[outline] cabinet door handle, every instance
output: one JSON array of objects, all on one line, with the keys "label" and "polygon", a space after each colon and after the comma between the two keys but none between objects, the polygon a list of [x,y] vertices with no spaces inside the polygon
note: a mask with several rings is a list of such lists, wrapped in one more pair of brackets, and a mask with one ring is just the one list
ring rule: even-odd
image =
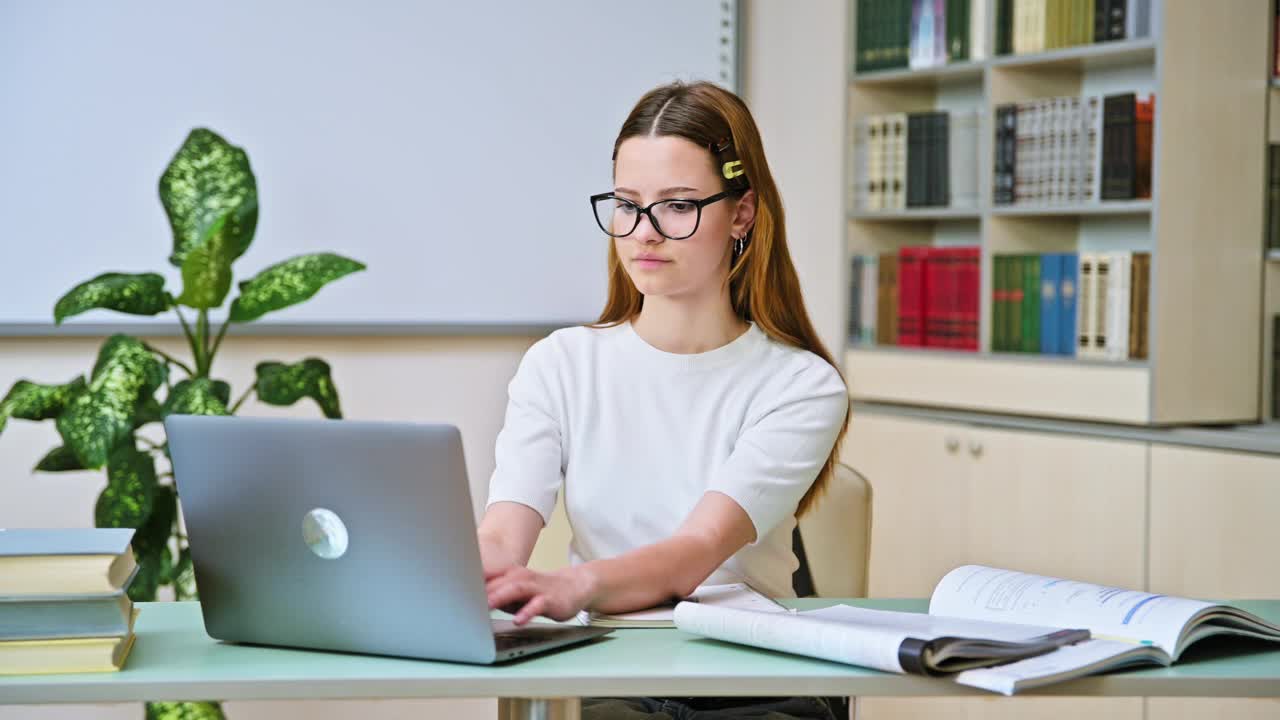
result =
[{"label": "cabinet door handle", "polygon": [[954,436],[947,436],[945,440],[945,446],[948,452],[955,453],[959,448],[960,442],[958,438]]},{"label": "cabinet door handle", "polygon": [[971,439],[968,446],[970,454],[975,458],[981,456],[983,452],[983,446],[980,441]]}]

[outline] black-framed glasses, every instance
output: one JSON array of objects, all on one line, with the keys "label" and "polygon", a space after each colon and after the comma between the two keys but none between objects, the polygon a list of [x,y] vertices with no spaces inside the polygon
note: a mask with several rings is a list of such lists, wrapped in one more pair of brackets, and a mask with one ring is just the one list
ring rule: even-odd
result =
[{"label": "black-framed glasses", "polygon": [[656,231],[667,239],[676,240],[686,239],[694,234],[699,226],[702,208],[736,193],[723,191],[700,200],[677,198],[659,200],[644,207],[612,193],[604,193],[591,196],[590,201],[599,227],[607,234],[613,237],[625,237],[634,232],[642,215],[647,215]]}]

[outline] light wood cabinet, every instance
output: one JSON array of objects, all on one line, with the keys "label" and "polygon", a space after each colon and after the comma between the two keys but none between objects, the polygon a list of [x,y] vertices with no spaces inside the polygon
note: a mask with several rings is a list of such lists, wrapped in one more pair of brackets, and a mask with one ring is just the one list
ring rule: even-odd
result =
[{"label": "light wood cabinet", "polygon": [[871,597],[927,597],[943,574],[962,563],[978,563],[1129,587],[1145,586],[1144,567],[1147,444],[1048,433],[1002,430],[969,425],[862,413],[852,419],[843,459],[867,477],[873,489],[872,538],[869,587]]},{"label": "light wood cabinet", "polygon": [[1275,517],[1280,509],[1280,457],[1208,449],[1153,445],[1151,455],[1150,591],[1207,598],[1280,598],[1280,563],[1275,556],[1280,544],[1280,524]]}]

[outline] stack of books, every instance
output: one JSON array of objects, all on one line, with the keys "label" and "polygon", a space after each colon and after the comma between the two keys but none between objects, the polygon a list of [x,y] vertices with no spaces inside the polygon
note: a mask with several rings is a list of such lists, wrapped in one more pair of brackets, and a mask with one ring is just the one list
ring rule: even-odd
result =
[{"label": "stack of books", "polygon": [[134,529],[96,529],[0,529],[0,675],[115,671],[123,667],[134,643],[133,627],[138,613],[126,592],[138,570],[131,547]]}]

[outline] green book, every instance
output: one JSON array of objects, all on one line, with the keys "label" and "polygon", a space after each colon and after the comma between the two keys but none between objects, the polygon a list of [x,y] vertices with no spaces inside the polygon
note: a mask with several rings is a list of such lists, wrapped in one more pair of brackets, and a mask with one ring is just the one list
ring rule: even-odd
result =
[{"label": "green book", "polygon": [[1021,277],[1023,300],[1021,310],[1021,348],[1023,352],[1036,353],[1040,352],[1040,275],[1041,257],[1037,254],[1024,255]]},{"label": "green book", "polygon": [[1007,348],[1007,334],[1005,324],[1005,317],[1007,304],[1005,274],[1006,258],[1002,255],[995,255],[992,259],[993,266],[992,271],[992,331],[991,350],[997,352],[1004,352]]},{"label": "green book", "polygon": [[1005,316],[1005,327],[1010,328],[1006,337],[1011,352],[1020,352],[1023,347],[1023,281],[1024,255],[1009,255],[1009,278],[1007,278],[1007,293],[1010,303],[1006,305]]}]

